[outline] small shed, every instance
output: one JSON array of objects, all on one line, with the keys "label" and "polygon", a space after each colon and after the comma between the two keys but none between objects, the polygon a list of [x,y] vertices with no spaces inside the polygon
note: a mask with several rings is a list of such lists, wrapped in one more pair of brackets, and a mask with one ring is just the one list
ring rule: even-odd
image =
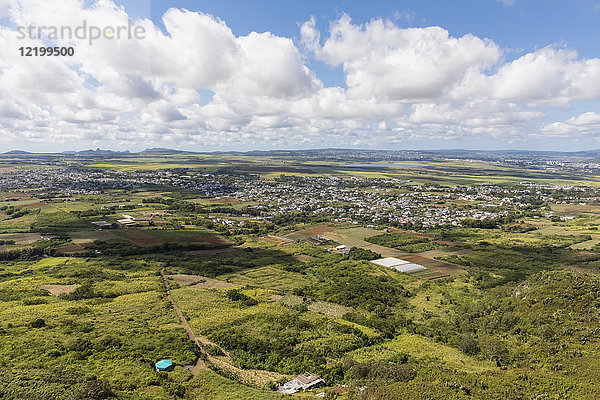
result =
[{"label": "small shed", "polygon": [[307,375],[300,375],[288,382],[278,387],[277,391],[281,393],[288,394],[298,393],[296,392],[303,391],[313,389],[326,386],[326,382],[317,375],[313,374]]},{"label": "small shed", "polygon": [[173,362],[170,360],[161,360],[155,363],[155,367],[157,371],[171,371],[174,367]]}]

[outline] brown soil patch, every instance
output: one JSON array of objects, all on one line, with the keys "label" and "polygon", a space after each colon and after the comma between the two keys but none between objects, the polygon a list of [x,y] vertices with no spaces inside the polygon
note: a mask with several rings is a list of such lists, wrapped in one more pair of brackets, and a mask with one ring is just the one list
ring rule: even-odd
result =
[{"label": "brown soil patch", "polygon": [[438,260],[434,260],[417,255],[409,255],[401,258],[407,261],[424,266],[430,270],[453,276],[466,273],[464,269],[459,266]]},{"label": "brown soil patch", "polygon": [[219,245],[224,244],[228,244],[232,243],[228,240],[224,238],[216,236],[197,236],[193,238],[195,240],[202,243],[214,244]]},{"label": "brown soil patch", "polygon": [[8,200],[14,199],[17,200],[23,200],[32,199],[29,195],[25,193],[11,192],[5,192],[3,194],[7,201]]},{"label": "brown soil patch", "polygon": [[46,203],[42,202],[34,202],[36,203],[32,203],[23,205],[23,207],[37,207],[46,205]]},{"label": "brown soil patch", "polygon": [[28,245],[33,243],[41,239],[41,235],[38,233],[19,233],[15,234],[1,234],[0,239],[5,240],[14,240],[16,244],[21,245]]},{"label": "brown soil patch", "polygon": [[62,246],[57,249],[58,252],[64,254],[78,253],[83,251],[88,247],[92,246],[94,242],[89,242],[85,243],[80,243],[69,245]]},{"label": "brown soil patch", "polygon": [[38,288],[45,290],[46,290],[53,296],[58,296],[61,294],[67,294],[71,293],[81,285],[76,284],[74,285],[58,285],[54,284],[56,285],[43,285]]},{"label": "brown soil patch", "polygon": [[153,238],[146,237],[142,238],[133,238],[129,239],[132,243],[138,246],[143,247],[150,247],[163,244],[165,243],[163,239],[157,238]]},{"label": "brown soil patch", "polygon": [[315,257],[307,255],[301,254],[299,255],[295,255],[293,256],[296,260],[301,261],[310,261],[315,259]]},{"label": "brown soil patch", "polygon": [[274,245],[279,246],[292,243],[294,242],[293,240],[269,235],[268,235],[257,238],[260,240],[265,241],[269,243],[276,244]]},{"label": "brown soil patch", "polygon": [[299,234],[309,236],[320,236],[325,233],[330,232],[335,230],[335,228],[331,227],[330,224],[323,224],[313,227],[307,228],[294,232],[295,234]]},{"label": "brown soil patch", "polygon": [[571,265],[567,265],[569,266],[565,266],[564,268],[570,270],[580,273],[584,273],[587,271],[584,268]]}]

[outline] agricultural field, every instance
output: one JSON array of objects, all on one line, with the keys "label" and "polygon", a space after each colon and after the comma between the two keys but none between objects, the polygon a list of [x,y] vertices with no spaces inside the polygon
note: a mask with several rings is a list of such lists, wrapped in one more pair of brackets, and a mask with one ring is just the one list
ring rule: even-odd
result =
[{"label": "agricultural field", "polygon": [[[600,369],[600,339],[596,310],[600,303],[600,208],[595,176],[571,170],[552,171],[497,162],[429,159],[393,161],[391,166],[347,166],[351,164],[376,164],[382,161],[280,155],[206,154],[185,153],[72,159],[67,166],[55,160],[36,160],[36,180],[23,187],[22,170],[7,164],[0,180],[0,397],[52,399],[253,399],[314,398],[316,394],[350,400],[414,398],[541,399],[593,399],[600,394],[593,382]],[[315,373],[327,382],[325,388],[284,396],[272,390],[297,375]],[[387,256],[426,267],[407,274],[370,262]],[[170,372],[156,372],[154,362],[171,359],[176,367]],[[61,172],[86,182],[76,188]]]}]

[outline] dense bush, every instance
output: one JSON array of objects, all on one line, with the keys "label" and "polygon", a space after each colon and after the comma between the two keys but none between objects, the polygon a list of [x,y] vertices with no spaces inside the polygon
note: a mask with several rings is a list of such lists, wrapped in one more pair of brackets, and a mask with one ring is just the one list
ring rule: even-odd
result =
[{"label": "dense bush", "polygon": [[371,237],[364,239],[368,242],[383,246],[397,249],[405,252],[416,253],[436,249],[444,245],[431,241],[427,238],[401,233],[392,233],[390,234],[384,234]]},{"label": "dense bush", "polygon": [[356,247],[352,247],[349,252],[348,255],[350,259],[357,260],[372,260],[376,259],[381,258],[381,255],[377,253],[370,250],[368,250]]},{"label": "dense bush", "polygon": [[238,302],[246,306],[252,306],[258,304],[258,301],[237,290],[233,289],[231,289],[226,292],[226,295],[230,300]]},{"label": "dense bush", "polygon": [[299,294],[306,295],[326,301],[361,309],[372,311],[378,308],[397,306],[405,303],[410,292],[397,282],[386,276],[375,276],[369,273],[371,267],[366,264],[354,261],[343,261],[339,262],[326,262],[314,263],[309,269],[322,283],[301,289]]}]

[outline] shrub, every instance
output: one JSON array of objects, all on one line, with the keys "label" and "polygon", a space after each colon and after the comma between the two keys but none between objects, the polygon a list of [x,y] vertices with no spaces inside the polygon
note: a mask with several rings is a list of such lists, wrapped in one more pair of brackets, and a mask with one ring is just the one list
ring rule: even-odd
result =
[{"label": "shrub", "polygon": [[40,318],[39,318],[35,320],[30,324],[32,328],[41,328],[46,326],[46,323],[44,319]]}]

